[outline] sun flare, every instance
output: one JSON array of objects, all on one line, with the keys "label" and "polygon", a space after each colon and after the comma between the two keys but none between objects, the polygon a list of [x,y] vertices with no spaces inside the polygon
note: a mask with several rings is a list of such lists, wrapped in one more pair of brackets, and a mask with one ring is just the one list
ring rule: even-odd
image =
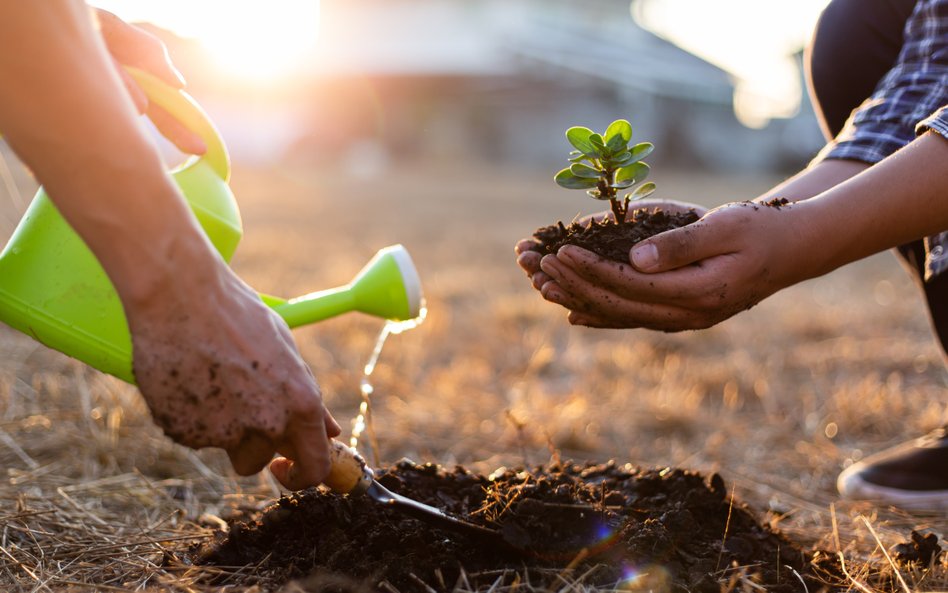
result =
[{"label": "sun flare", "polygon": [[205,34],[198,37],[209,52],[222,67],[235,74],[254,79],[271,79],[286,76],[303,67],[316,45],[319,19],[318,3],[312,0],[296,0],[269,4],[259,3],[240,3],[249,7],[236,11],[224,22],[218,22],[208,26]]},{"label": "sun flare", "polygon": [[740,121],[752,127],[763,127],[771,117],[790,117],[799,109],[802,89],[797,57],[809,37],[820,10],[826,5],[827,0],[798,0],[794,2],[761,2],[757,0],[727,0],[711,3],[695,0],[636,0],[632,4],[633,17],[648,29],[725,70],[735,77],[735,111]]},{"label": "sun flare", "polygon": [[112,11],[128,21],[147,21],[172,31],[177,35],[198,40],[219,67],[228,74],[250,81],[271,81],[289,76],[303,68],[312,57],[318,40],[319,20],[319,0],[276,0],[269,2],[257,0],[204,0],[200,2],[185,0],[164,0],[160,2],[138,2],[130,0],[98,0],[95,5]]}]

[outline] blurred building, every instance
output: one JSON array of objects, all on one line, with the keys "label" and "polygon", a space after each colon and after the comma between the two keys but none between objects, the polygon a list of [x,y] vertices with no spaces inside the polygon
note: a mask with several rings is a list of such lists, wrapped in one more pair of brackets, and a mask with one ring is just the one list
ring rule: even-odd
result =
[{"label": "blurred building", "polygon": [[[348,0],[323,3],[319,51],[295,84],[275,90],[249,88],[204,74],[188,76],[222,128],[236,158],[276,159],[297,158],[339,163],[349,172],[370,176],[401,159],[430,159],[435,162],[477,159],[519,166],[558,168],[569,150],[563,131],[573,124],[600,129],[617,117],[631,120],[637,140],[649,140],[658,146],[650,163],[737,171],[797,168],[820,147],[819,131],[807,107],[793,119],[775,120],[759,131],[742,126],[733,115],[733,82],[727,73],[640,28],[630,16],[628,0],[524,0],[516,3],[499,0]],[[177,59],[186,70],[193,59]]]}]

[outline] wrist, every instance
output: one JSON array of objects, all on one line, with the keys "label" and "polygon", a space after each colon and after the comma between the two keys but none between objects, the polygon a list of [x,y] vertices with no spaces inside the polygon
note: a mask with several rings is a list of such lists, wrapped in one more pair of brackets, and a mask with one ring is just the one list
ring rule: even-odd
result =
[{"label": "wrist", "polygon": [[112,195],[119,199],[101,200],[93,205],[77,220],[69,220],[86,241],[112,282],[126,309],[154,306],[156,300],[174,298],[177,293],[185,300],[185,293],[199,286],[205,287],[215,282],[226,265],[207,238],[187,204],[170,178],[164,177],[156,183],[149,183],[124,191],[119,187],[113,187]]},{"label": "wrist", "polygon": [[139,311],[168,306],[175,307],[195,300],[194,293],[206,294],[222,284],[221,274],[228,269],[225,263],[198,229],[183,231],[179,229],[162,236],[148,245],[141,244],[108,265],[102,262],[126,309]]},{"label": "wrist", "polygon": [[791,226],[796,247],[790,256],[804,264],[798,269],[797,277],[793,278],[791,284],[818,277],[830,272],[858,258],[850,256],[849,251],[852,245],[859,242],[859,237],[853,235],[854,227],[845,223],[845,213],[837,212],[834,204],[818,199],[794,202],[789,208],[792,219]]},{"label": "wrist", "polygon": [[870,166],[865,162],[837,159],[828,159],[815,164],[789,179],[779,184],[753,200],[758,203],[766,203],[776,199],[785,199],[792,203],[808,200],[858,174]]}]

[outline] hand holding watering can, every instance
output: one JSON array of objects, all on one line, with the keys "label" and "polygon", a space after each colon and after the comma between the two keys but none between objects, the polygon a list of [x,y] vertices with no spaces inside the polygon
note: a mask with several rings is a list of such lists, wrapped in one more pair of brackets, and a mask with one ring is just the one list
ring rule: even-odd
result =
[{"label": "hand holding watering can", "polygon": [[[43,82],[26,77],[0,98],[0,125],[54,198],[41,189],[0,257],[0,320],[88,364],[139,385],[159,425],[176,440],[191,447],[216,446],[226,448],[238,472],[251,473],[265,465],[275,450],[298,462],[299,470],[291,479],[288,460],[279,461],[272,469],[288,488],[298,488],[318,482],[327,469],[327,438],[340,430],[322,405],[316,382],[297,352],[287,328],[357,308],[386,318],[407,319],[418,315],[421,299],[416,273],[406,252],[398,246],[382,251],[351,285],[290,300],[258,296],[225,266],[241,236],[239,213],[227,183],[230,162],[220,137],[201,110],[183,94],[141,71],[133,74],[152,102],[164,108],[203,139],[208,151],[165,176],[153,148],[148,148],[116,84],[111,96],[100,91],[110,76],[108,59],[89,38],[96,33],[75,14],[76,23],[53,42],[16,39],[38,62],[38,72],[46,59],[64,73],[71,110],[65,110],[63,98],[43,93]],[[16,126],[17,116],[42,114],[56,134],[31,134],[28,126]],[[45,15],[26,6],[7,16],[29,25],[10,30],[34,31]],[[187,198],[190,211],[184,207],[170,178]],[[64,146],[81,153],[58,155]],[[97,172],[75,164],[102,166]],[[117,174],[102,180],[102,170]]]}]

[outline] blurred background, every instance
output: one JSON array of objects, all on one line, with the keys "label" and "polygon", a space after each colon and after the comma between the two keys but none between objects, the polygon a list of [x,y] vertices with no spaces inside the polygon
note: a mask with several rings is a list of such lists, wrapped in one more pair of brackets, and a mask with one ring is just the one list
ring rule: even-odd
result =
[{"label": "blurred background", "polygon": [[625,0],[478,0],[381,0],[331,1],[302,0],[213,2],[104,0],[95,3],[128,19],[148,21],[165,41],[192,89],[220,125],[236,160],[332,162],[355,176],[373,177],[404,160],[432,159],[471,160],[515,167],[552,168],[564,156],[563,130],[574,124],[601,128],[620,116],[634,122],[638,137],[656,143],[655,164],[731,172],[791,170],[813,154],[822,142],[803,89],[802,50],[824,0],[778,1],[729,0],[712,3],[689,0]]},{"label": "blurred background", "polygon": [[[353,0],[195,1],[97,0],[94,4],[144,26],[164,40],[190,91],[219,127],[234,160],[233,188],[242,209],[246,234],[232,265],[253,287],[288,297],[345,283],[378,248],[402,242],[415,257],[428,298],[429,320],[417,330],[392,339],[380,362],[376,412],[384,419],[381,461],[407,454],[468,463],[508,458],[511,448],[546,450],[548,443],[588,457],[620,457],[641,463],[758,469],[745,455],[751,446],[717,447],[742,429],[755,444],[788,441],[762,450],[792,451],[801,430],[832,445],[851,436],[851,446],[798,459],[831,497],[837,469],[864,454],[866,433],[885,442],[939,423],[944,375],[918,293],[886,253],[769,298],[762,306],[707,331],[670,336],[649,332],[610,332],[568,327],[562,311],[538,298],[514,263],[512,245],[537,227],[601,209],[601,204],[551,182],[570,149],[563,132],[572,124],[602,129],[617,117],[632,121],[635,141],[651,140],[657,148],[649,160],[659,196],[711,205],[755,196],[804,166],[823,144],[804,86],[803,50],[825,0],[582,0]],[[353,315],[297,331],[297,340],[343,422],[359,408],[359,376],[377,337],[378,321]],[[17,417],[15,395],[39,374],[60,368],[43,348],[4,329],[9,352],[0,377],[10,399],[7,417]],[[1,238],[11,233],[37,184],[4,145]],[[892,406],[924,405],[912,422],[893,421]],[[851,390],[878,398],[878,406],[853,406]],[[845,352],[830,370],[822,353],[838,346]],[[821,411],[841,391],[844,410]],[[807,380],[787,357],[801,357]],[[929,396],[905,390],[905,377]],[[633,370],[616,377],[616,365]],[[43,411],[37,399],[25,409]]]},{"label": "blurred background", "polygon": [[[879,443],[920,432],[941,421],[944,375],[919,295],[888,253],[773,296],[756,309],[703,332],[682,334],[594,331],[567,325],[562,310],[539,299],[514,263],[513,244],[539,226],[602,209],[602,204],[551,182],[570,150],[563,133],[572,124],[601,129],[617,117],[632,121],[635,139],[657,145],[649,160],[659,196],[711,206],[756,196],[805,165],[823,144],[804,86],[803,50],[825,0],[477,0],[218,0],[98,0],[92,3],[147,28],[163,40],[193,95],[217,124],[234,160],[232,186],[241,206],[246,233],[232,266],[261,292],[292,296],[345,283],[379,247],[403,242],[416,261],[428,299],[429,319],[419,329],[391,339],[375,373],[380,462],[406,455],[467,463],[510,463],[511,451],[546,451],[551,444],[572,455],[750,473],[764,471],[748,457],[747,450],[798,452],[791,480],[799,493],[817,477],[821,492],[832,498],[834,473]],[[358,411],[360,374],[378,335],[379,321],[350,315],[296,331],[297,341],[344,425]],[[8,352],[0,382],[10,400],[7,417],[43,411],[42,388],[25,401],[14,397],[46,372],[65,396],[79,388],[60,370],[74,364],[4,329]],[[11,233],[37,184],[4,145],[1,238]],[[122,405],[142,407],[133,391],[114,385],[104,393],[125,393]],[[919,404],[923,411],[906,423],[892,413]],[[821,441],[815,451],[794,445],[801,436]],[[855,392],[878,403],[859,407],[850,400]],[[826,348],[843,351],[827,369]],[[182,157],[164,145],[170,163]],[[749,441],[725,447],[739,433]],[[849,443],[827,454],[822,446]],[[839,393],[841,409],[828,405]]]},{"label": "blurred background", "polygon": [[[165,41],[192,94],[216,122],[233,157],[233,189],[241,207],[246,232],[232,265],[253,288],[288,297],[345,283],[382,246],[402,242],[418,265],[428,302],[428,319],[417,329],[389,339],[372,379],[374,421],[364,442],[371,463],[390,463],[403,456],[481,471],[547,462],[553,449],[568,458],[719,471],[739,496],[809,543],[850,545],[865,553],[879,549],[863,524],[835,516],[872,512],[887,544],[919,519],[837,500],[834,481],[839,470],[867,454],[942,425],[947,379],[921,296],[890,254],[880,254],[776,294],[751,310],[702,332],[601,331],[569,327],[563,311],[539,298],[515,263],[513,245],[538,227],[603,208],[582,193],[560,189],[551,180],[571,150],[563,134],[573,124],[602,130],[617,117],[631,121],[635,139],[657,145],[649,160],[660,197],[713,205],[755,197],[807,164],[823,143],[804,89],[803,50],[824,0],[352,0],[99,0],[93,3],[150,29]],[[0,485],[0,498],[29,508],[62,507],[57,488],[66,488],[85,509],[116,501],[105,532],[157,513],[151,505],[182,509],[188,521],[279,493],[266,473],[240,481],[219,450],[192,452],[171,444],[153,425],[135,389],[65,358],[6,328],[0,328],[0,460],[12,478]],[[328,403],[347,434],[361,403],[360,380],[382,322],[355,313],[294,331],[301,352],[319,379]],[[0,143],[0,240],[10,236],[37,183]],[[127,501],[130,484],[171,494]]]}]

